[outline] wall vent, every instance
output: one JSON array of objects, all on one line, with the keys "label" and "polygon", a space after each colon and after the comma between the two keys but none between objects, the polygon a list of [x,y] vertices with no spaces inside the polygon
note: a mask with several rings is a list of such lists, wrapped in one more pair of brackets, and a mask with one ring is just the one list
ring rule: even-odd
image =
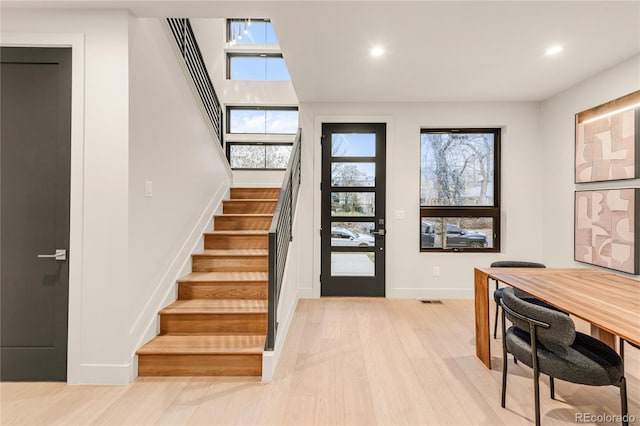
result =
[{"label": "wall vent", "polygon": [[440,300],[421,300],[419,301],[423,304],[442,304],[444,303]]}]

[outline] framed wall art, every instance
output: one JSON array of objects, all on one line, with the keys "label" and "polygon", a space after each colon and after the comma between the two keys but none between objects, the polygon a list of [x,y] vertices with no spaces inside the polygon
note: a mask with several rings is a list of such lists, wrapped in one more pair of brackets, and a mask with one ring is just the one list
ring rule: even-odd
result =
[{"label": "framed wall art", "polygon": [[581,183],[594,182],[640,178],[640,90],[630,94],[582,112],[576,114],[575,141],[575,183]]},{"label": "framed wall art", "polygon": [[589,190],[575,192],[575,219],[574,234],[575,240],[574,257],[576,261],[611,269],[632,274],[639,274],[639,256],[638,213],[640,209],[640,188]]}]

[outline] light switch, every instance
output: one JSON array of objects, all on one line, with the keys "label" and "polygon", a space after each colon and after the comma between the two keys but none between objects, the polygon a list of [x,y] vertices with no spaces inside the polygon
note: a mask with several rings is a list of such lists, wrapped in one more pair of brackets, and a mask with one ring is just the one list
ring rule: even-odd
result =
[{"label": "light switch", "polygon": [[403,210],[396,210],[395,213],[395,219],[400,220],[406,219],[405,218],[405,211]]},{"label": "light switch", "polygon": [[145,197],[152,197],[153,195],[153,185],[152,181],[145,181]]}]

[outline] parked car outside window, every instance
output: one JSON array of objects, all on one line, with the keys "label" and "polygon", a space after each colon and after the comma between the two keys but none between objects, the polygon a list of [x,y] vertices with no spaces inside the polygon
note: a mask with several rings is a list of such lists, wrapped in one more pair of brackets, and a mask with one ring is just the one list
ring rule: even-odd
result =
[{"label": "parked car outside window", "polygon": [[331,227],[331,242],[332,246],[347,246],[370,247],[375,245],[375,238],[369,235],[356,233],[345,228],[335,227]]},{"label": "parked car outside window", "polygon": [[[446,248],[453,248],[467,247],[472,248],[484,248],[488,246],[487,238],[485,234],[472,230],[465,230],[454,224],[446,224]],[[422,222],[421,245],[423,248],[442,247],[441,236],[435,232],[433,224],[429,222]]]}]

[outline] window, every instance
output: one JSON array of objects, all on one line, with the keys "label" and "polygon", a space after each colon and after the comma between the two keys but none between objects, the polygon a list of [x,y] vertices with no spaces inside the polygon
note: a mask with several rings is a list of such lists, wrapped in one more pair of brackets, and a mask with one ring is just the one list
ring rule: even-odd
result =
[{"label": "window", "polygon": [[297,107],[227,107],[227,133],[268,134],[296,134],[298,127],[298,111]]},{"label": "window", "polygon": [[255,54],[231,53],[227,54],[228,62],[228,79],[234,80],[271,81],[291,81],[286,64],[281,54],[269,54],[265,53]]},{"label": "window", "polygon": [[227,79],[239,81],[291,81],[286,64],[280,50],[273,26],[269,20],[245,18],[246,19],[227,19]]},{"label": "window", "polygon": [[268,19],[260,19],[245,18],[241,19],[227,19],[227,42],[235,44],[279,44],[272,24]]},{"label": "window", "polygon": [[231,168],[236,170],[240,169],[249,170],[282,170],[286,169],[292,148],[292,143],[232,142],[227,142],[227,155]]},{"label": "window", "polygon": [[481,251],[500,252],[500,218],[499,189],[500,129],[422,129],[421,133],[420,238],[420,251]]}]

